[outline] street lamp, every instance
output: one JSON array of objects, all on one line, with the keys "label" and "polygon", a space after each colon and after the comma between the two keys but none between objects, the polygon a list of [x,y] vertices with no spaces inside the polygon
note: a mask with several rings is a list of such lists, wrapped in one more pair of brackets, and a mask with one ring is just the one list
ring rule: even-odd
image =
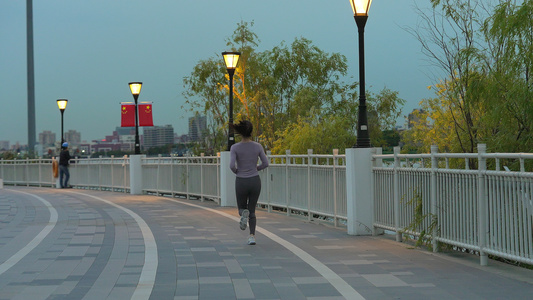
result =
[{"label": "street lamp", "polygon": [[366,103],[365,86],[364,50],[364,28],[368,18],[368,13],[372,0],[349,0],[354,14],[354,18],[358,28],[359,42],[359,66],[360,88],[357,130],[357,139],[355,147],[358,148],[370,148],[371,146],[368,128],[367,111]]},{"label": "street lamp", "polygon": [[226,65],[229,76],[230,83],[229,88],[229,120],[228,143],[228,152],[232,146],[235,142],[234,137],[234,131],[232,127],[233,123],[233,77],[239,58],[241,54],[240,52],[223,52],[222,54]]},{"label": "street lamp", "polygon": [[130,82],[129,85],[130,89],[135,101],[135,155],[140,154],[140,147],[138,119],[138,105],[137,107],[138,101],[138,97],[140,93],[142,85],[142,82]]},{"label": "street lamp", "polygon": [[61,113],[61,146],[64,142],[64,128],[63,123],[64,125],[63,119],[63,115],[67,105],[68,101],[67,99],[58,99],[57,102],[58,107]]}]

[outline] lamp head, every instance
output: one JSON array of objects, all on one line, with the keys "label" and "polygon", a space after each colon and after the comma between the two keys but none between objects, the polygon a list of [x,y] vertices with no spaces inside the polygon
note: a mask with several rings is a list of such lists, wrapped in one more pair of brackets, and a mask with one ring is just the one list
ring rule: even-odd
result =
[{"label": "lamp head", "polygon": [[64,111],[66,108],[68,100],[66,99],[58,99],[57,102],[58,107],[60,111]]},{"label": "lamp head", "polygon": [[239,52],[223,52],[222,54],[227,68],[229,73],[230,70],[235,70],[240,56],[242,54]]},{"label": "lamp head", "polygon": [[349,0],[355,17],[360,16],[368,16],[368,13],[372,0]]},{"label": "lamp head", "polygon": [[140,93],[142,86],[142,82],[130,82],[129,85],[131,92],[133,96],[138,96]]}]

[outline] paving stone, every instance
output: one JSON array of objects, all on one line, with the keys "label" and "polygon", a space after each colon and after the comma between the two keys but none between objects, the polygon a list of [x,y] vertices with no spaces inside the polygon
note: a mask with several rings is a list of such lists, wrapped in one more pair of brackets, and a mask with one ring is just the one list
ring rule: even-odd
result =
[{"label": "paving stone", "polygon": [[[9,187],[0,191],[0,271],[3,262],[25,246],[39,233],[50,218],[50,211],[39,201],[14,190],[37,194],[51,203],[58,213],[57,224],[41,243],[14,266],[0,275],[0,299],[130,299],[135,292],[146,293],[139,299],[293,299],[331,300],[344,299],[334,284],[345,284],[368,300],[380,299],[528,299],[533,293],[533,271],[517,269],[490,261],[490,267],[481,267],[463,254],[435,254],[416,249],[411,249],[386,237],[356,237],[347,235],[345,229],[317,225],[304,219],[258,210],[257,246],[246,246],[247,233],[238,229],[237,222],[224,215],[237,216],[236,209],[220,207],[209,201],[181,200],[177,203],[161,197],[85,190],[60,190],[44,188]],[[93,197],[98,197],[128,209],[145,222],[156,240],[154,245],[147,244],[142,228],[134,215]],[[150,257],[152,265],[144,265],[146,254],[157,246],[157,261]],[[286,243],[282,245],[264,235],[267,231]],[[302,257],[286,248],[299,249],[305,253]],[[339,277],[323,276],[325,268]],[[315,259],[321,266],[305,260],[306,255]],[[155,278],[146,278],[149,269],[154,270]],[[199,206],[212,210],[203,210]]]}]

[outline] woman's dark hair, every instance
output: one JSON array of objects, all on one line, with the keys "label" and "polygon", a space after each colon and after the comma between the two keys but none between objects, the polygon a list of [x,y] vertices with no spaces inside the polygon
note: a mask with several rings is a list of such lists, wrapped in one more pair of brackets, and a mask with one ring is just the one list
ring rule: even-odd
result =
[{"label": "woman's dark hair", "polygon": [[251,134],[253,130],[253,126],[251,122],[247,120],[243,120],[236,124],[232,124],[232,126],[237,133],[246,138],[251,137]]}]

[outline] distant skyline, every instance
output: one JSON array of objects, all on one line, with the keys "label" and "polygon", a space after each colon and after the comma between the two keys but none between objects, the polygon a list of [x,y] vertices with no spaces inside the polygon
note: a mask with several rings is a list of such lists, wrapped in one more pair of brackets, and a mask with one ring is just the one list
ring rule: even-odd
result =
[{"label": "distant skyline", "polygon": [[[228,50],[225,40],[230,37],[240,21],[254,22],[252,29],[261,40],[257,51],[265,51],[284,42],[290,44],[296,38],[303,37],[312,41],[314,45],[329,53],[340,53],[348,58],[349,76],[358,81],[358,56],[357,29],[348,0],[272,1],[228,0],[223,3],[211,1],[141,0],[41,1],[33,0],[35,70],[36,134],[48,130],[60,135],[60,113],[56,104],[56,99],[65,98],[69,100],[64,116],[65,131],[75,130],[80,132],[82,140],[90,141],[110,135],[120,123],[120,102],[133,100],[127,84],[131,81],[143,81],[143,87],[138,101],[153,101],[154,126],[171,124],[178,135],[188,133],[188,120],[193,114],[180,108],[184,104],[182,79],[192,72],[194,66],[201,60],[214,57],[222,61],[221,52]],[[407,101],[401,114],[408,115],[423,98],[434,97],[433,92],[426,88],[434,82],[426,75],[435,73],[421,52],[420,43],[404,29],[416,27],[418,17],[412,5],[430,7],[429,0],[373,0],[365,30],[366,90],[377,93],[385,87],[399,92],[399,97]],[[0,5],[0,81],[2,89],[0,96],[0,139],[27,145],[26,26],[26,0],[1,0]]]}]

